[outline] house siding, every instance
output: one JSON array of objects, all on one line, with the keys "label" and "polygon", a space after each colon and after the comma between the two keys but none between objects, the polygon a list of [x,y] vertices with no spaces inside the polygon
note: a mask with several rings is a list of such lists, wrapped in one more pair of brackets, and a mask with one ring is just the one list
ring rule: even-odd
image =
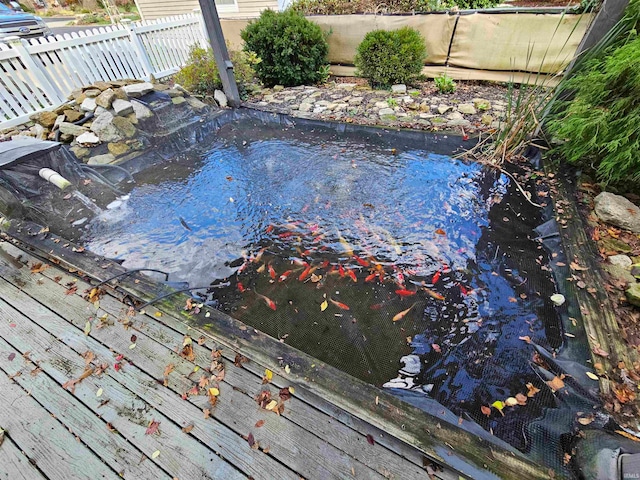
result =
[{"label": "house siding", "polygon": [[[151,20],[164,17],[183,14],[192,13],[194,9],[199,9],[199,4],[198,0],[135,0],[138,8],[144,20]],[[261,11],[267,9],[278,10],[278,4],[277,0],[237,0],[239,12],[219,12],[220,18],[250,18],[259,16]]]}]

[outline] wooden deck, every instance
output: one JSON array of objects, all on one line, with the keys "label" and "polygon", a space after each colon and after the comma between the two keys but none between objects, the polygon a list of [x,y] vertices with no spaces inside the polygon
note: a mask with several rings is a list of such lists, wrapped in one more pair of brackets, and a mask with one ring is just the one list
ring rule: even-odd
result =
[{"label": "wooden deck", "polygon": [[[99,259],[78,252],[51,235],[40,235],[41,249],[23,250],[6,241],[0,241],[0,479],[182,479],[376,479],[477,478],[545,478],[547,471],[445,422],[435,424],[427,414],[401,403],[391,395],[343,375],[331,382],[346,382],[333,390],[325,388],[327,375],[337,375],[332,368],[304,356],[291,353],[293,349],[212,310],[213,328],[200,332],[188,325],[188,313],[167,302],[138,313],[125,304],[126,292],[108,288],[100,297],[88,298],[93,286],[71,265],[111,272],[121,266],[101,264]],[[455,467],[432,474],[433,458]],[[129,278],[130,290],[146,288],[143,277]],[[259,405],[255,398],[267,390],[273,398]],[[360,410],[349,407],[342,398],[361,405]],[[223,338],[218,334],[225,329],[234,331]]]}]

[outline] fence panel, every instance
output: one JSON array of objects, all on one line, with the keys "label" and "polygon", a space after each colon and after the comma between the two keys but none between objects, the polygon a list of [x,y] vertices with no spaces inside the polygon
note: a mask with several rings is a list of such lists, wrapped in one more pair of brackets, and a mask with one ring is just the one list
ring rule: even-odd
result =
[{"label": "fence panel", "polygon": [[101,80],[106,81],[128,78],[147,79],[150,75],[159,78],[175,73],[186,63],[191,47],[195,44],[202,44],[204,39],[199,14],[190,14],[145,22],[103,27],[80,32],[49,37],[0,43],[0,128],[6,128],[26,121],[31,114],[53,107],[61,103],[73,90]]}]

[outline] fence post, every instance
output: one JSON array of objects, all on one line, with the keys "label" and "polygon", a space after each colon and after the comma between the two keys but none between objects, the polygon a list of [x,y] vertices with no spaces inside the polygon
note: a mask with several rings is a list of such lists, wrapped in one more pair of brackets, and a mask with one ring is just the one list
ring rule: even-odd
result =
[{"label": "fence post", "polygon": [[34,86],[40,88],[53,103],[61,103],[67,101],[66,97],[57,86],[49,77],[46,71],[42,69],[40,65],[34,61],[23,42],[18,36],[4,38],[4,41],[8,43],[10,47],[18,53],[20,59],[28,71],[33,73],[34,78],[40,85]]},{"label": "fence post", "polygon": [[154,73],[154,69],[150,61],[149,57],[143,44],[139,37],[136,33],[130,19],[122,19],[121,23],[128,32],[129,34],[130,40],[140,60],[143,70],[149,80]]}]

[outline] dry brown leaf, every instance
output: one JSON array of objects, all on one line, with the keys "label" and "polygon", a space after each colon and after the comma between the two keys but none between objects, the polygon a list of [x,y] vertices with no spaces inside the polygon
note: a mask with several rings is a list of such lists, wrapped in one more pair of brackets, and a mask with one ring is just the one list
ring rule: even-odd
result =
[{"label": "dry brown leaf", "polygon": [[527,383],[526,385],[528,389],[527,396],[527,397],[531,398],[535,396],[539,391],[540,393],[540,389],[536,387],[531,383]]},{"label": "dry brown leaf", "polygon": [[481,411],[484,415],[489,416],[491,415],[491,408],[484,405],[481,406]]},{"label": "dry brown leaf", "polygon": [[206,408],[204,409],[203,410],[203,415],[205,419],[209,418],[210,416],[210,409]]},{"label": "dry brown leaf", "polygon": [[530,336],[521,336],[517,339],[524,341],[528,344],[532,343],[531,342],[531,340]]},{"label": "dry brown leaf", "polygon": [[586,417],[581,417],[577,419],[578,423],[585,426],[590,424],[594,421],[595,417],[591,415]]},{"label": "dry brown leaf", "polygon": [[562,378],[564,375],[560,376],[555,376],[551,381],[547,381],[546,383],[554,392],[559,390],[563,388],[565,384]]},{"label": "dry brown leaf", "polygon": [[260,428],[261,427],[265,424],[265,420],[260,419],[262,420],[258,420],[255,425],[256,428]]},{"label": "dry brown leaf", "polygon": [[149,423],[147,428],[145,432],[145,435],[150,435],[154,434],[159,433],[158,429],[160,424],[161,423],[154,420],[156,419],[152,419]]},{"label": "dry brown leaf", "polygon": [[515,395],[515,398],[517,402],[517,404],[522,406],[526,405],[527,400],[527,396],[521,393],[519,393]]},{"label": "dry brown leaf", "polygon": [[609,353],[604,350],[598,345],[597,345],[593,347],[593,352],[597,355],[607,358],[609,355]]},{"label": "dry brown leaf", "polygon": [[194,424],[193,423],[189,423],[189,424],[182,428],[182,430],[183,432],[188,434],[189,433],[193,430],[194,426]]}]

